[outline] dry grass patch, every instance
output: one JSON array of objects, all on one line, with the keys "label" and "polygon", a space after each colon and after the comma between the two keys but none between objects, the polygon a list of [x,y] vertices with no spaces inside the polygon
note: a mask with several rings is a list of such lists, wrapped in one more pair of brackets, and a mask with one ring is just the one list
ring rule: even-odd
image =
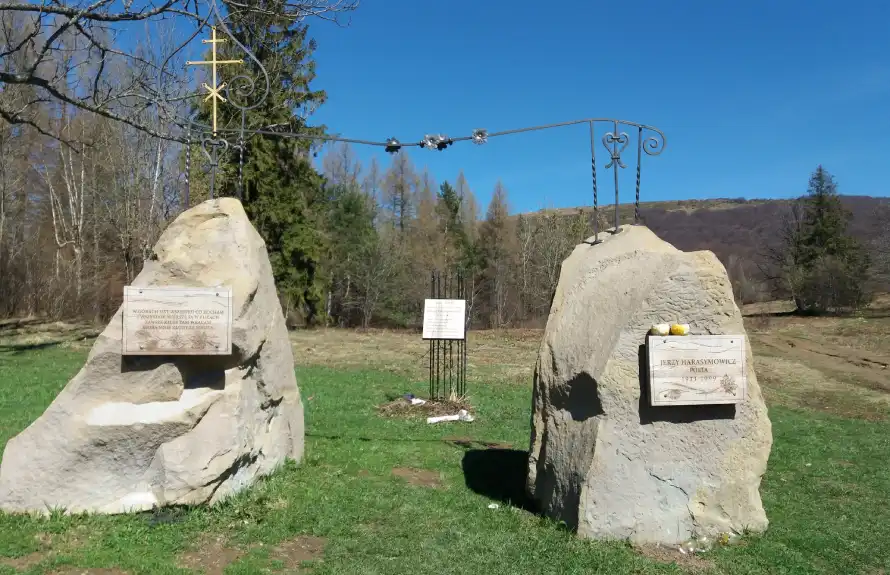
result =
[{"label": "dry grass patch", "polygon": [[401,467],[392,468],[392,474],[397,477],[403,479],[408,483],[412,485],[433,488],[439,488],[442,484],[441,473],[429,470]]},{"label": "dry grass patch", "polygon": [[63,347],[80,348],[89,348],[102,329],[92,324],[84,322],[75,323],[59,322],[52,322],[31,318],[25,319],[12,319],[0,320],[0,349],[23,350],[56,345]]},{"label": "dry grass patch", "polygon": [[772,356],[755,349],[755,371],[767,402],[771,405],[776,404],[791,407],[802,407],[848,417],[873,420],[883,420],[890,414],[890,393],[858,385],[849,377],[845,378],[826,373],[814,366],[807,365],[791,358]]},{"label": "dry grass patch", "polygon": [[[294,330],[290,335],[297,365],[322,366],[338,369],[368,369],[387,372],[417,380],[428,379],[429,342],[422,340],[420,332],[408,330],[386,330],[378,329],[356,330],[332,329]],[[470,383],[496,380],[530,382],[543,330],[517,329],[513,330],[497,330],[469,331],[467,340],[468,354],[467,376]]]},{"label": "dry grass patch", "polygon": [[641,555],[660,563],[674,564],[685,572],[696,575],[703,575],[716,572],[714,562],[697,554],[685,554],[676,549],[653,544],[635,544],[633,547],[635,551]]},{"label": "dry grass patch", "polygon": [[101,568],[85,568],[67,567],[60,570],[52,571],[50,575],[128,575],[128,572],[117,569]]},{"label": "dry grass patch", "polygon": [[376,407],[380,415],[384,417],[419,418],[423,418],[456,414],[461,410],[465,410],[472,414],[473,408],[466,399],[434,401],[426,401],[426,403],[419,405],[413,405],[407,400],[403,398],[397,398]]}]

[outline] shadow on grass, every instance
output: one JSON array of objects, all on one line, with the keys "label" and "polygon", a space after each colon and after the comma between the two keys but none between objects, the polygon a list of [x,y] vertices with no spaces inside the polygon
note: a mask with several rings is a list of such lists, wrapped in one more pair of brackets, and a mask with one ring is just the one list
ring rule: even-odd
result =
[{"label": "shadow on grass", "polygon": [[528,451],[509,449],[470,449],[463,455],[462,466],[466,485],[470,490],[496,501],[514,506],[533,513],[538,513],[537,506],[526,491],[526,483]]},{"label": "shadow on grass", "polygon": [[374,442],[411,443],[441,443],[445,440],[433,438],[415,438],[393,437],[374,437],[336,434],[330,434],[312,433],[308,432],[304,434],[306,438],[322,439],[334,441],[351,441]]}]

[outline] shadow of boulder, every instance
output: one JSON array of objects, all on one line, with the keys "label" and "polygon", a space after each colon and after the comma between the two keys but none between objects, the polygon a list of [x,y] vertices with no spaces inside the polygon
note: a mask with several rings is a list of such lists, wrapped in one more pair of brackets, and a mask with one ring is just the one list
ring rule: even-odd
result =
[{"label": "shadow of boulder", "polygon": [[534,513],[538,512],[537,506],[526,491],[526,483],[528,452],[523,450],[505,449],[470,449],[463,455],[462,466],[466,486],[473,491],[490,499]]}]

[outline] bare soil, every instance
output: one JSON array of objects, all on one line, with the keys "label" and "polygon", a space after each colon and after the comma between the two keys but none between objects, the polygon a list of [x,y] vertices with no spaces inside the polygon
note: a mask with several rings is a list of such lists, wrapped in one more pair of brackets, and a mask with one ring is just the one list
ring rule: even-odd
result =
[{"label": "bare soil", "polygon": [[500,442],[495,442],[481,441],[466,437],[444,437],[442,441],[467,449],[475,447],[477,448],[494,449],[512,449],[514,448],[513,444]]},{"label": "bare soil", "polygon": [[46,558],[51,556],[52,552],[48,550],[43,551],[38,551],[22,556],[13,558],[5,557],[0,559],[0,565],[11,567],[19,571],[26,571]]},{"label": "bare soil", "polygon": [[890,356],[883,356],[854,349],[839,348],[824,341],[816,341],[779,333],[780,334],[757,334],[755,341],[759,346],[786,358],[830,374],[841,376],[852,376],[848,379],[855,385],[863,385],[872,389],[890,391]]},{"label": "bare soil", "polygon": [[179,562],[182,567],[209,575],[223,575],[226,567],[246,554],[246,550],[229,546],[224,537],[206,538],[192,550],[180,555]]},{"label": "bare soil", "polygon": [[63,568],[65,569],[52,571],[50,575],[128,575],[126,571],[116,569],[100,568],[87,568],[87,569],[71,567]]},{"label": "bare soil", "polygon": [[392,474],[403,479],[411,485],[434,488],[439,488],[442,484],[440,473],[434,471],[412,468],[398,467],[392,469]]},{"label": "bare soil", "polygon": [[639,554],[658,562],[669,564],[674,564],[687,573],[698,575],[703,575],[715,572],[715,565],[713,561],[698,554],[685,554],[676,549],[650,544],[644,545],[634,545],[634,550]]},{"label": "bare soil", "polygon": [[282,542],[271,551],[269,555],[270,559],[282,562],[283,568],[289,572],[299,572],[304,562],[320,560],[323,556],[327,541],[325,538],[301,535]]},{"label": "bare soil", "polygon": [[[0,558],[0,565],[11,567],[19,571],[27,571],[47,559],[51,558],[64,551],[72,551],[82,546],[85,539],[89,538],[85,527],[81,526],[67,532],[63,535],[44,533],[38,533],[34,537],[40,547],[37,551],[18,557],[6,557]],[[102,570],[94,571],[79,569],[65,568],[69,571],[56,571],[52,573],[98,573],[119,574],[124,572],[112,570]]]}]

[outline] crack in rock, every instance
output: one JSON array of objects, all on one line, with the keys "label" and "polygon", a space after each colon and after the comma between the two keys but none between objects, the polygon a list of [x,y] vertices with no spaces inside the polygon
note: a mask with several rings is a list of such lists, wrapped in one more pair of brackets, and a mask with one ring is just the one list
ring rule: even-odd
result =
[{"label": "crack in rock", "polygon": [[687,491],[678,485],[674,483],[669,479],[663,478],[654,473],[650,470],[647,469],[647,473],[652,477],[666,484],[679,490],[688,498],[689,496]]}]

